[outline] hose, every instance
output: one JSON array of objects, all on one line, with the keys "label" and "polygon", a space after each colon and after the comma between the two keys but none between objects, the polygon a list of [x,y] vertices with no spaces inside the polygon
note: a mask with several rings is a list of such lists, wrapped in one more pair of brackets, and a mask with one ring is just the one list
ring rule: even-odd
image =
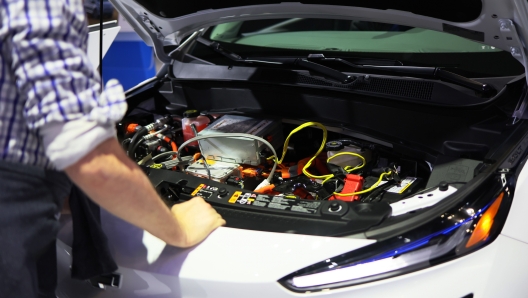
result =
[{"label": "hose", "polygon": [[128,147],[131,142],[131,138],[126,138],[128,139],[124,139],[121,144],[121,145],[123,149],[124,150],[128,150]]},{"label": "hose", "polygon": [[146,142],[147,141],[143,138],[142,138],[137,142],[135,143],[133,147],[129,150],[129,157],[135,159],[135,153],[137,149],[142,143]]},{"label": "hose", "polygon": [[130,158],[134,158],[135,149],[137,148],[136,143],[138,143],[143,136],[149,133],[148,132],[148,131],[145,127],[141,127],[136,133],[133,137],[129,144],[127,154]]}]

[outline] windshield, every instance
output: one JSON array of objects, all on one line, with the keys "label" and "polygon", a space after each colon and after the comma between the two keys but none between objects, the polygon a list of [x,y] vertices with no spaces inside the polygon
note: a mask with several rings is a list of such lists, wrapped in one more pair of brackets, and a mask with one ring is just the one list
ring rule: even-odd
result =
[{"label": "windshield", "polygon": [[446,67],[464,75],[475,77],[506,76],[520,75],[524,72],[522,65],[507,52],[448,33],[393,24],[351,20],[290,18],[286,19],[254,20],[225,23],[209,28],[205,35],[208,39],[219,42],[226,48],[245,57],[303,55],[322,53],[326,56],[343,57],[362,57],[398,60],[405,65]]}]

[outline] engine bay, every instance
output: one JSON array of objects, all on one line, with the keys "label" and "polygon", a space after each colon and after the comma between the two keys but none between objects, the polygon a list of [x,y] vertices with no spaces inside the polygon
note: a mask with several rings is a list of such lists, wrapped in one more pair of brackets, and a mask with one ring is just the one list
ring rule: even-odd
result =
[{"label": "engine bay", "polygon": [[147,117],[126,117],[118,126],[123,148],[145,171],[161,196],[169,206],[200,195],[226,219],[228,226],[268,231],[334,236],[363,231],[391,217],[406,215],[433,205],[456,191],[458,187],[472,179],[482,164],[481,161],[461,158],[447,158],[434,167],[429,162],[394,152],[390,145],[374,139],[367,140],[336,132],[334,128],[318,123],[235,114],[209,114],[190,109],[181,115],[151,115]]}]

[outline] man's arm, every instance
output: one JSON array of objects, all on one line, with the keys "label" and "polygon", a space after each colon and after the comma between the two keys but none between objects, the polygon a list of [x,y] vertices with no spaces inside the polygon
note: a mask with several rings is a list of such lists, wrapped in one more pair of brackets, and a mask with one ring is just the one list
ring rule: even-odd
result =
[{"label": "man's arm", "polygon": [[110,138],[99,145],[87,155],[72,165],[67,167],[65,171],[72,180],[93,200],[102,207],[117,216],[137,226],[146,230],[171,245],[182,247],[192,246],[200,242],[212,231],[225,223],[219,214],[207,203],[201,198],[194,198],[187,202],[175,205],[171,211],[166,207],[141,169],[129,159],[114,138]]},{"label": "man's arm", "polygon": [[11,65],[15,77],[13,83],[17,86],[20,97],[16,100],[25,100],[23,111],[17,111],[17,116],[24,116],[28,130],[42,137],[42,146],[50,162],[59,170],[65,170],[71,179],[93,200],[105,209],[129,222],[146,230],[170,244],[183,247],[191,246],[201,241],[213,230],[224,222],[214,209],[199,197],[173,207],[171,212],[163,203],[141,170],[127,157],[114,138],[114,123],[122,117],[126,110],[126,103],[122,87],[115,81],[109,81],[103,95],[99,97],[100,81],[86,54],[87,29],[82,1],[32,0],[8,1],[0,0],[4,8],[0,16],[1,28],[7,30],[3,42],[9,42]]}]

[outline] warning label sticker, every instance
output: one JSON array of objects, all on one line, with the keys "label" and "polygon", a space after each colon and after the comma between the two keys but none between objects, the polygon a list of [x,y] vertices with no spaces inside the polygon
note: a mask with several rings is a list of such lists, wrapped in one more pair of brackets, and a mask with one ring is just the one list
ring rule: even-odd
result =
[{"label": "warning label sticker", "polygon": [[396,185],[388,189],[387,192],[396,193],[402,194],[410,185],[418,179],[414,177],[408,177],[404,179],[403,179],[399,185]]},{"label": "warning label sticker", "polygon": [[297,212],[313,214],[316,213],[318,208],[321,204],[321,202],[313,201],[302,201],[298,199],[290,198],[286,198],[282,196],[277,196],[259,195],[251,193],[243,193],[237,190],[229,200],[229,203],[236,204],[251,205],[259,207],[290,211]]},{"label": "warning label sticker", "polygon": [[209,199],[213,194],[215,190],[216,192],[218,189],[219,188],[215,187],[208,186],[204,184],[200,184],[191,194],[193,196],[197,196],[201,197],[205,199]]},{"label": "warning label sticker", "polygon": [[236,191],[231,197],[228,202],[231,203],[235,203],[239,197],[242,193],[241,191]]},{"label": "warning label sticker", "polygon": [[205,190],[203,189],[201,190],[195,195],[201,197],[204,199],[209,199],[213,194],[213,192],[211,191]]},{"label": "warning label sticker", "polygon": [[240,191],[238,191],[233,194],[233,195],[229,200],[228,202],[234,204],[245,204],[250,205],[254,202],[256,195],[252,197],[252,194],[250,193],[244,193],[244,194]]},{"label": "warning label sticker", "polygon": [[195,196],[205,185],[206,184],[201,184],[190,194],[193,196]]}]

